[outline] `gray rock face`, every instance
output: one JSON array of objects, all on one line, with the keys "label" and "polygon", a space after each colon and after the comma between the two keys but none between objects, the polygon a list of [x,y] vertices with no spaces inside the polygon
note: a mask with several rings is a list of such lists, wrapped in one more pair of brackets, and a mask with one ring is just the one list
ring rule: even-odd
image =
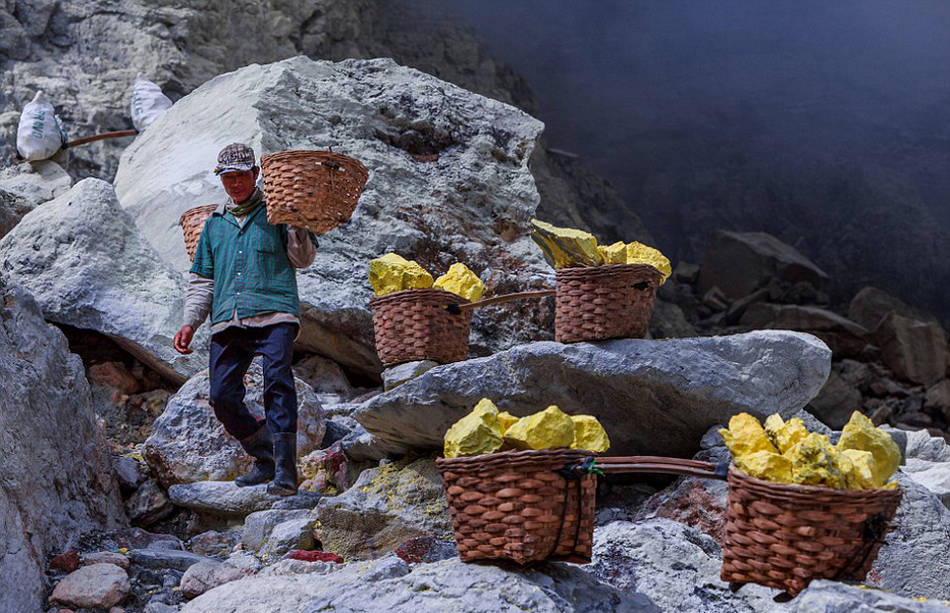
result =
[{"label": "gray rock face", "polygon": [[868,590],[832,581],[823,580],[814,582],[788,605],[788,611],[795,613],[814,613],[819,611],[841,613],[869,613],[875,611],[884,611],[892,613],[947,613],[950,609],[950,603],[919,601],[876,590]]},{"label": "gray rock face", "polygon": [[430,360],[423,360],[404,363],[386,369],[382,372],[383,386],[384,390],[390,390],[407,381],[417,377],[438,365],[438,363]]},{"label": "gray rock face", "polygon": [[119,207],[111,185],[96,179],[87,179],[78,183],[66,193],[27,214],[15,228],[0,241],[0,270],[35,295],[47,320],[104,333],[150,367],[178,384],[207,364],[204,337],[198,337],[194,344],[195,352],[187,356],[180,355],[172,348],[172,339],[180,326],[185,293],[185,283],[180,275],[164,264],[138,231],[128,214]]},{"label": "gray rock face", "polygon": [[[315,580],[311,576],[289,577],[259,577],[229,583],[208,592],[183,606],[182,613],[210,613],[224,610],[240,613],[266,611],[277,613],[329,611],[415,613],[423,611],[464,611],[468,613],[561,613],[568,611],[579,613],[656,613],[660,610],[643,595],[625,593],[598,582],[579,568],[567,565],[550,565],[534,571],[462,563],[457,559],[415,566],[409,573],[404,566],[392,566],[387,558],[370,564],[353,564]],[[383,565],[389,565],[387,572],[375,572]]]},{"label": "gray rock face", "polygon": [[41,203],[49,200],[67,190],[71,184],[71,179],[59,165],[51,161],[45,160],[32,163],[23,163],[0,170],[0,238],[10,231],[24,215]]},{"label": "gray rock face", "polygon": [[[153,424],[153,432],[145,442],[144,453],[147,462],[164,485],[205,480],[222,480],[233,479],[250,469],[253,460],[245,454],[239,443],[226,432],[223,426],[215,417],[209,402],[210,379],[206,369],[191,378],[168,402],[163,413]],[[294,379],[298,402],[298,421],[297,452],[299,458],[319,447],[326,431],[320,402],[310,386],[299,379]],[[264,417],[263,394],[263,372],[259,360],[254,360],[244,380],[246,389],[245,402],[251,412],[260,420]]]},{"label": "gray rock face", "polygon": [[317,521],[318,537],[324,547],[348,560],[372,559],[394,551],[407,540],[424,536],[434,536],[443,540],[452,540],[451,525],[440,476],[432,459],[395,462],[377,468],[364,471],[354,485],[339,496],[323,498],[312,513]]},{"label": "gray rock face", "polygon": [[807,306],[756,303],[750,306],[743,314],[740,321],[742,325],[757,328],[780,329],[790,329],[810,333],[822,339],[832,350],[836,358],[855,357],[860,355],[868,343],[866,339],[868,331],[859,325],[829,310]]},{"label": "gray rock face", "polygon": [[491,356],[437,367],[419,377],[368,401],[355,416],[376,437],[421,448],[442,448],[444,432],[483,397],[492,398],[500,408],[521,417],[555,404],[569,414],[593,414],[606,425],[613,454],[648,454],[689,457],[708,428],[717,423],[727,423],[730,416],[744,410],[762,419],[776,411],[787,418],[815,396],[830,372],[830,351],[821,341],[809,335],[782,331],[762,331],[732,336],[654,341],[626,339],[597,343],[558,344],[550,341],[525,344]]},{"label": "gray rock face", "polygon": [[[294,148],[332,148],[362,160],[371,176],[351,221],[323,236],[314,265],[298,274],[303,323],[299,346],[344,364],[378,372],[368,302],[372,294],[367,281],[368,261],[392,250],[410,256],[436,275],[460,260],[486,280],[491,294],[542,286],[548,271],[529,236],[528,222],[540,200],[527,164],[543,125],[515,108],[472,93],[387,59],[326,62],[299,57],[268,65],[252,65],[211,80],[175,104],[124,152],[116,178],[116,190],[121,202],[162,257],[182,271],[188,264],[177,219],[187,208],[220,200],[224,195],[218,179],[210,172],[218,149],[235,140],[250,143],[259,154]],[[544,319],[535,307],[516,306],[487,310],[476,319],[473,340],[476,350],[493,349],[541,335]],[[204,112],[213,104],[216,114]]]},{"label": "gray rock face", "polygon": [[130,520],[137,525],[148,526],[170,515],[174,510],[165,493],[155,480],[149,479],[130,497],[126,504]]},{"label": "gray rock face", "polygon": [[[239,487],[232,481],[200,481],[202,482],[172,485],[169,489],[169,497],[173,504],[200,512],[221,517],[243,517],[255,512],[272,508],[275,504],[281,502],[287,505],[289,501],[297,500],[307,508],[314,506],[319,497],[314,495],[299,494],[292,497],[284,497],[268,494],[264,484],[247,487]],[[284,508],[301,508],[288,506]]]},{"label": "gray rock face", "polygon": [[876,344],[881,348],[883,361],[899,378],[916,383],[930,384],[938,381],[946,376],[950,359],[945,330],[936,322],[922,322],[899,315],[895,312],[890,312],[881,319],[873,334]]},{"label": "gray rock face", "polygon": [[215,587],[247,576],[247,572],[224,563],[207,561],[209,562],[200,562],[189,567],[181,578],[180,587],[183,594],[189,598],[193,598]]},{"label": "gray rock face", "polygon": [[41,611],[46,593],[44,575],[46,554],[62,552],[79,533],[94,529],[115,529],[126,522],[105,439],[96,424],[89,388],[79,356],[69,353],[66,339],[60,331],[46,323],[35,300],[0,271],[0,447],[0,505],[0,611]]},{"label": "gray rock face", "polygon": [[296,519],[297,520],[309,518],[309,510],[265,510],[248,514],[244,521],[244,527],[241,538],[241,542],[245,549],[253,551],[259,550],[264,544],[274,527],[283,522]]},{"label": "gray rock face", "polygon": [[127,573],[123,568],[112,564],[102,563],[83,567],[69,574],[56,586],[51,596],[51,600],[69,606],[88,608],[103,608],[107,609],[119,603],[129,593],[131,586]]},{"label": "gray rock face", "polygon": [[217,562],[213,559],[193,553],[174,549],[148,548],[131,550],[128,554],[132,562],[137,565],[152,569],[173,569],[181,571],[185,571],[193,565],[203,562]]},{"label": "gray rock face", "polygon": [[803,281],[811,283],[815,288],[821,289],[828,280],[828,275],[794,248],[771,235],[760,232],[743,233],[719,230],[712,235],[706,250],[705,260],[700,273],[699,281],[702,294],[716,286],[730,299],[737,299],[748,295],[771,278],[791,283]]},{"label": "gray rock face", "polygon": [[848,421],[855,410],[860,411],[863,399],[861,393],[853,387],[842,377],[832,371],[828,380],[821,390],[818,396],[810,402],[809,407],[810,412],[828,426],[839,431]]},{"label": "gray rock face", "polygon": [[294,375],[311,386],[323,405],[337,404],[352,399],[356,394],[339,365],[334,361],[314,355],[294,364]]}]

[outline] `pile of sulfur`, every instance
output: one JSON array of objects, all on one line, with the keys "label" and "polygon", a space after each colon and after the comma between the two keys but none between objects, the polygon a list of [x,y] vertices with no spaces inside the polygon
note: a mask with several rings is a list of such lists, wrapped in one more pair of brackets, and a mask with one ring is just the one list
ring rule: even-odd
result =
[{"label": "pile of sulfur", "polygon": [[741,413],[730,418],[729,428],[718,430],[732,454],[734,466],[753,477],[775,482],[795,484],[824,486],[836,489],[860,490],[865,489],[893,489],[897,482],[888,482],[900,463],[900,450],[890,435],[874,426],[868,418],[856,410],[843,429],[841,437],[836,445],[832,445],[826,435],[807,431],[801,419],[793,418],[786,422],[777,413],[767,417],[764,429],[756,418],[746,413]]},{"label": "pile of sulfur", "polygon": [[596,237],[589,233],[581,230],[558,227],[536,219],[531,220],[533,227],[532,238],[538,245],[548,263],[556,269],[621,264],[644,264],[652,266],[663,274],[661,284],[665,282],[672,272],[670,261],[658,250],[638,242],[625,243],[621,241],[606,246],[598,245]]},{"label": "pile of sulfur", "polygon": [[371,261],[369,271],[369,281],[376,295],[381,296],[405,290],[435,288],[453,293],[471,302],[480,300],[485,290],[485,286],[478,276],[462,263],[452,264],[447,273],[434,280],[431,274],[414,261],[407,260],[395,253],[389,253]]},{"label": "pile of sulfur", "polygon": [[444,457],[449,458],[480,455],[509,450],[534,450],[568,448],[588,450],[597,453],[605,453],[610,444],[606,433],[596,418],[588,415],[568,415],[553,405],[544,410],[519,419],[507,412],[500,412],[491,400],[483,398],[470,413],[455,423],[447,432],[444,439]]}]

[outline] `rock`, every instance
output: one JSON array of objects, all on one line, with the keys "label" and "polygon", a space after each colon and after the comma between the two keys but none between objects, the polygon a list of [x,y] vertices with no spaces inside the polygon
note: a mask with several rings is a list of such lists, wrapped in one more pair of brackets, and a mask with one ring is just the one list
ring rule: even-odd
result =
[{"label": "rock", "polygon": [[950,462],[936,462],[913,458],[908,458],[902,469],[912,480],[928,489],[932,493],[938,497],[944,505],[950,508]]},{"label": "rock", "polygon": [[[251,467],[252,459],[246,455],[237,440],[233,439],[215,417],[209,402],[210,379],[206,369],[191,379],[167,402],[164,413],[153,423],[153,432],[145,442],[144,451],[145,459],[163,485],[208,480],[223,480],[232,479],[247,472]],[[298,421],[297,452],[300,457],[319,447],[325,432],[321,405],[311,387],[299,379],[294,379],[298,402]],[[258,420],[264,418],[263,395],[263,376],[260,361],[255,359],[243,381],[247,389],[245,403]]]},{"label": "rock", "polygon": [[35,295],[47,320],[105,334],[127,351],[169,380],[179,384],[207,364],[204,332],[195,340],[193,353],[187,356],[179,354],[172,348],[172,338],[180,327],[186,287],[183,277],[165,264],[138,231],[130,216],[120,208],[111,184],[95,179],[87,179],[78,183],[67,192],[24,216],[18,225],[0,241],[0,271]]},{"label": "rock", "polygon": [[805,281],[820,289],[824,287],[829,279],[828,275],[794,248],[771,235],[760,232],[744,233],[718,230],[713,233],[706,248],[705,258],[699,277],[700,292],[704,293],[717,286],[731,300],[740,299],[750,294],[773,278],[790,283]]},{"label": "rock", "polygon": [[649,325],[650,334],[652,338],[685,338],[697,335],[696,329],[688,322],[682,309],[677,305],[660,300],[656,300],[652,318]]},{"label": "rock", "polygon": [[140,484],[145,480],[140,470],[138,461],[130,457],[120,456],[114,456],[112,462],[118,482],[123,494],[130,495],[137,490]]},{"label": "rock", "polygon": [[684,261],[679,261],[676,266],[673,273],[675,280],[682,283],[691,284],[695,283],[698,280],[700,272],[700,265],[691,263]]},{"label": "rock", "polygon": [[348,488],[350,484],[350,471],[349,462],[341,444],[337,443],[326,449],[313,451],[299,461],[299,477],[304,480],[299,487],[303,490],[327,494],[335,494]]},{"label": "rock", "polygon": [[897,431],[893,429],[887,429],[888,433],[900,444],[899,437],[903,437],[905,441],[903,454],[906,459],[914,458],[931,462],[950,462],[950,446],[945,439],[932,436],[925,431]]},{"label": "rock", "polygon": [[121,362],[104,362],[90,366],[86,373],[90,383],[110,388],[120,394],[131,395],[140,391],[141,384],[128,370]]},{"label": "rock", "polygon": [[438,363],[430,360],[408,362],[387,368],[382,372],[383,388],[386,391],[390,390],[405,382],[415,378],[430,370],[438,365]]},{"label": "rock", "polygon": [[189,552],[171,549],[147,548],[149,549],[134,549],[129,551],[128,555],[132,563],[150,569],[173,569],[181,571],[185,571],[193,565],[202,562],[217,562],[217,560]]},{"label": "rock", "polygon": [[562,344],[551,342],[528,343],[488,357],[440,366],[413,380],[369,400],[357,412],[357,419],[381,440],[419,448],[442,449],[444,432],[485,396],[497,401],[498,408],[523,417],[554,404],[569,414],[591,414],[605,424],[612,444],[610,454],[650,454],[681,457],[693,455],[704,432],[715,423],[727,423],[730,416],[744,410],[762,419],[776,411],[787,418],[814,397],[830,372],[830,350],[814,336],[791,332],[765,331],[731,336],[654,341],[627,339],[595,343]]},{"label": "rock", "polygon": [[339,365],[335,362],[317,355],[313,355],[298,362],[293,367],[295,376],[310,385],[323,405],[334,404],[348,401],[356,395],[355,391],[349,382]]},{"label": "rock", "polygon": [[[231,481],[204,481],[192,483],[172,485],[168,492],[170,499],[174,505],[219,517],[244,517],[256,511],[270,509],[275,503],[301,497],[302,496],[286,497],[268,494],[264,484],[247,487],[239,487]],[[308,497],[303,500],[309,503],[312,499]]]},{"label": "rock", "polygon": [[83,567],[70,574],[57,584],[50,598],[51,600],[65,605],[88,608],[109,608],[121,602],[129,592],[131,588],[127,573],[123,568],[110,564],[97,564]]},{"label": "rock", "polygon": [[102,564],[111,564],[122,568],[128,570],[130,563],[129,558],[121,553],[106,551],[102,551],[82,555],[82,561],[83,565]]},{"label": "rock", "polygon": [[592,564],[581,568],[596,578],[625,592],[639,593],[649,598],[658,611],[691,613],[697,611],[708,613],[731,613],[735,611],[772,611],[774,590],[754,584],[745,585],[736,593],[731,592],[728,584],[720,579],[721,563],[721,549],[714,539],[692,527],[667,519],[653,519],[640,523],[614,522],[596,530],[594,536],[594,552]]},{"label": "rock", "polygon": [[915,383],[932,384],[944,378],[947,374],[948,363],[950,359],[945,332],[939,324],[932,322],[922,322],[905,317],[889,311],[881,320],[873,335],[875,342],[881,349],[884,363],[901,379]]},{"label": "rock", "polygon": [[22,217],[38,205],[48,201],[68,190],[72,183],[71,178],[59,164],[48,160],[28,162],[0,169],[0,239],[18,224]]},{"label": "rock", "polygon": [[[474,94],[387,59],[327,62],[298,57],[267,65],[252,65],[213,79],[180,100],[124,151],[115,182],[119,198],[159,253],[181,271],[188,264],[176,220],[185,209],[223,197],[219,180],[210,172],[218,149],[235,140],[247,142],[260,154],[291,148],[332,148],[361,160],[373,172],[350,222],[322,236],[315,263],[298,274],[303,322],[298,348],[331,358],[338,363],[373,372],[381,370],[373,345],[367,278],[369,260],[391,251],[411,254],[434,275],[460,260],[487,280],[490,293],[496,294],[542,287],[550,273],[528,235],[528,223],[540,200],[528,163],[543,124],[513,107]],[[488,351],[549,333],[551,312],[521,303],[487,310],[476,321],[471,339],[474,351]],[[210,103],[218,112],[205,113]]]},{"label": "rock", "polygon": [[96,422],[89,388],[80,358],[70,352],[64,334],[46,323],[35,300],[0,271],[0,414],[0,450],[0,491],[0,581],[0,611],[39,611],[49,591],[45,585],[46,555],[61,552],[75,543],[76,535],[95,530],[115,530],[126,522],[108,451],[107,442]]},{"label": "rock", "polygon": [[174,510],[166,494],[155,480],[149,478],[130,498],[126,504],[127,511],[132,522],[143,527],[147,527],[169,516]]},{"label": "rock", "polygon": [[417,613],[421,611],[464,611],[468,613],[519,613],[525,611],[552,613],[571,611],[578,613],[612,612],[635,613],[656,612],[657,608],[643,595],[624,592],[600,583],[577,567],[560,564],[547,565],[537,570],[461,563],[458,559],[418,565],[406,572],[405,565],[397,566],[389,558],[366,564],[352,564],[315,580],[309,576],[291,577],[256,577],[226,584],[208,592],[185,605],[181,613],[207,613],[225,610],[235,613],[248,613],[262,611],[345,611],[356,613],[387,611],[394,613]]},{"label": "rock", "polygon": [[795,613],[813,613],[819,611],[841,613],[862,613],[874,611],[885,611],[897,613],[947,613],[948,603],[928,602],[924,599],[914,599],[898,596],[877,590],[862,589],[861,586],[852,586],[828,580],[818,580],[813,582],[789,604],[789,611]]},{"label": "rock", "polygon": [[318,561],[314,562],[304,561],[297,559],[284,559],[264,568],[259,574],[259,576],[290,576],[311,574],[324,575],[339,570],[340,565],[335,563]]},{"label": "rock", "polygon": [[80,562],[80,558],[78,553],[75,549],[71,549],[63,553],[55,556],[54,556],[50,562],[49,567],[55,569],[70,573],[78,569]]},{"label": "rock", "polygon": [[244,527],[241,537],[241,542],[246,550],[257,551],[264,545],[274,527],[283,522],[294,520],[306,520],[310,514],[309,510],[270,510],[258,511],[247,515],[244,521]]},{"label": "rock", "polygon": [[944,379],[927,389],[924,405],[925,409],[935,413],[943,415],[945,420],[950,421],[950,379]]},{"label": "rock", "polygon": [[868,344],[867,337],[868,331],[857,324],[828,310],[816,307],[792,305],[781,305],[759,302],[748,306],[740,320],[741,325],[761,329],[788,329],[810,333],[818,337],[828,345],[837,359],[848,357],[860,357]]},{"label": "rock", "polygon": [[249,571],[249,574],[254,574],[262,568],[262,564],[258,558],[243,551],[235,551],[230,554],[227,559],[226,562],[233,567]]},{"label": "rock", "polygon": [[875,287],[867,286],[860,290],[851,300],[848,311],[848,318],[869,330],[875,329],[882,319],[888,312],[893,311],[902,316],[924,322],[935,321],[933,317],[908,305],[899,299]]},{"label": "rock", "polygon": [[396,555],[407,564],[426,563],[432,563],[453,557],[458,555],[456,544],[452,541],[440,540],[433,536],[426,536],[411,539],[401,544],[395,551]]},{"label": "rock", "polygon": [[315,544],[312,528],[315,520],[309,516],[297,519],[291,519],[281,522],[274,526],[261,548],[259,553],[266,559],[267,557],[274,558],[279,557],[294,549],[310,550],[314,548]]},{"label": "rock", "polygon": [[903,491],[903,497],[894,520],[895,530],[889,533],[866,580],[867,585],[881,589],[889,590],[900,596],[950,600],[950,584],[946,581],[950,568],[950,512],[933,493],[914,481],[914,476],[899,471],[896,476]]},{"label": "rock", "polygon": [[837,372],[832,372],[816,398],[809,403],[808,409],[814,416],[833,429],[840,430],[848,421],[853,412],[861,410],[863,401],[861,393],[849,384]]},{"label": "rock", "polygon": [[348,458],[356,462],[368,461],[377,462],[382,459],[405,456],[409,448],[397,441],[379,438],[370,433],[361,425],[357,423],[356,427],[347,435],[340,442]]},{"label": "rock", "polygon": [[433,536],[442,540],[452,540],[451,525],[439,474],[432,459],[395,462],[364,471],[354,485],[341,495],[322,499],[313,512],[316,523],[317,538],[327,550],[342,556],[347,560],[371,559],[396,550],[402,544],[411,538]]},{"label": "rock", "polygon": [[164,602],[156,600],[149,601],[143,610],[143,613],[178,613],[181,609],[177,606],[168,604]]},{"label": "rock", "polygon": [[[329,418],[325,419],[326,428],[323,440],[320,446],[325,449],[344,438],[353,430],[353,425],[357,423],[351,418],[341,418]],[[325,416],[327,415],[325,410]]]},{"label": "rock", "polygon": [[215,587],[247,576],[247,572],[224,563],[218,562],[200,562],[191,566],[185,571],[180,583],[181,592],[188,598],[193,598]]},{"label": "rock", "polygon": [[722,291],[717,286],[713,286],[702,295],[701,302],[714,312],[725,311],[729,308],[729,300]]},{"label": "rock", "polygon": [[[667,488],[658,492],[646,500],[634,514],[637,521],[659,518],[670,519],[692,527],[713,538],[720,544],[723,539],[725,526],[727,485],[724,481],[687,477],[678,480]],[[708,460],[712,458],[701,458]]]},{"label": "rock", "polygon": [[186,546],[188,550],[200,555],[218,557],[227,554],[230,548],[237,544],[240,540],[240,530],[229,530],[224,532],[220,532],[213,530],[208,530],[192,537],[187,541]]}]

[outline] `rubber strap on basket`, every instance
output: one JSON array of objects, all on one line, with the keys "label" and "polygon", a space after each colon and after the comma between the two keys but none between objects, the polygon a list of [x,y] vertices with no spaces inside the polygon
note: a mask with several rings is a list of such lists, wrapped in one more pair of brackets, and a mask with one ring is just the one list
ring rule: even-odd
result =
[{"label": "rubber strap on basket", "polygon": [[563,508],[556,537],[553,546],[544,559],[550,558],[555,555],[559,547],[567,512],[566,505],[568,504],[570,484],[573,480],[577,484],[578,496],[577,533],[575,536],[575,547],[579,535],[580,525],[580,515],[582,508],[580,484],[580,476],[577,471],[578,463],[567,465],[553,472],[555,472],[563,477],[565,482]]}]

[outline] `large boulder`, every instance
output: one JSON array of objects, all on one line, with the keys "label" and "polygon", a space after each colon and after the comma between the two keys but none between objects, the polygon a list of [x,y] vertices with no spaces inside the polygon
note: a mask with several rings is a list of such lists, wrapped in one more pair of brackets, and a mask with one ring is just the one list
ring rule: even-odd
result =
[{"label": "large boulder", "polygon": [[571,565],[553,564],[536,569],[522,569],[489,565],[464,564],[455,558],[431,564],[420,564],[410,568],[399,560],[385,558],[369,564],[354,564],[318,578],[306,575],[257,577],[227,583],[203,594],[183,607],[181,613],[206,613],[228,611],[232,613],[346,611],[352,613],[418,613],[426,611],[463,611],[467,613],[564,613],[656,613],[657,607],[641,594],[626,593],[599,582],[579,568]]},{"label": "large boulder", "polygon": [[705,259],[700,272],[699,282],[702,294],[717,286],[729,299],[738,299],[748,295],[774,278],[792,284],[804,281],[819,289],[825,286],[829,278],[827,274],[793,247],[766,233],[760,232],[737,232],[718,230],[712,235],[706,249]]},{"label": "large boulder", "polygon": [[700,438],[711,425],[728,422],[730,416],[743,410],[763,419],[775,411],[787,417],[802,408],[817,394],[830,372],[830,350],[812,335],[783,331],[759,331],[738,335],[703,338],[656,340],[621,339],[599,343],[562,344],[553,342],[531,342],[488,357],[439,366],[366,402],[356,413],[356,419],[381,440],[422,448],[442,448],[444,432],[484,397],[491,398],[502,409],[521,417],[555,404],[569,414],[593,414],[606,426],[614,454],[649,454],[688,457],[697,450]]},{"label": "large boulder", "polygon": [[914,383],[930,384],[934,383],[944,378],[950,365],[950,351],[947,344],[946,333],[938,323],[921,321],[902,316],[893,311],[887,313],[880,321],[873,334],[875,342],[881,349],[883,362],[900,378]]},{"label": "large boulder", "polygon": [[[176,220],[189,207],[220,201],[224,196],[219,180],[210,172],[219,149],[233,141],[248,142],[260,155],[286,149],[332,149],[359,158],[371,174],[352,220],[322,237],[314,265],[298,274],[303,323],[299,347],[371,372],[381,370],[373,346],[367,275],[369,261],[391,250],[414,259],[437,275],[457,260],[465,263],[488,283],[490,294],[542,287],[551,275],[527,233],[540,197],[527,164],[543,125],[518,109],[467,91],[387,59],[327,62],[298,57],[267,65],[252,65],[209,81],[178,102],[125,151],[115,180],[118,197],[156,250],[179,271],[189,266]],[[473,347],[478,351],[490,350],[547,334],[542,326],[550,318],[541,307],[519,305],[487,310],[474,319]]]},{"label": "large boulder", "polygon": [[786,329],[806,332],[817,336],[829,346],[836,359],[851,358],[861,356],[867,345],[868,330],[857,324],[829,310],[811,306],[785,305],[758,302],[748,307],[741,317],[740,324],[759,329]]},{"label": "large boulder", "polygon": [[[163,485],[208,480],[230,480],[249,470],[253,460],[243,450],[237,440],[230,436],[215,416],[209,402],[210,379],[208,371],[204,370],[190,379],[168,402],[162,415],[154,422],[152,434],[145,440],[144,457]],[[298,402],[298,419],[297,452],[299,458],[318,448],[323,439],[325,428],[321,404],[310,386],[299,379],[294,378]],[[263,388],[263,373],[260,361],[256,359],[251,365],[244,379],[246,391],[245,404],[256,418],[264,419]]]},{"label": "large boulder", "polygon": [[43,160],[36,162],[26,162],[0,170],[0,239],[16,225],[23,216],[37,205],[50,200],[68,190],[72,183],[71,178],[59,164],[49,160]]},{"label": "large boulder", "polygon": [[907,598],[879,590],[869,590],[862,586],[854,586],[828,580],[815,581],[793,601],[788,606],[789,613],[814,613],[818,611],[840,613],[868,613],[877,611],[899,613],[947,613],[950,609],[946,601],[929,601],[924,597]]},{"label": "large boulder", "polygon": [[181,325],[186,286],[182,276],[163,262],[137,229],[131,218],[119,205],[111,185],[98,179],[85,179],[60,196],[28,213],[13,230],[0,240],[0,270],[30,291],[37,299],[47,320],[105,334],[144,363],[178,385],[207,364],[206,338],[203,331],[194,342],[195,353],[183,356],[173,350],[172,339]]},{"label": "large boulder", "polygon": [[892,311],[902,316],[922,321],[936,321],[934,317],[909,305],[897,298],[878,288],[868,285],[856,293],[849,304],[848,313],[848,318],[869,330],[875,329],[883,317]]},{"label": "large boulder", "polygon": [[0,450],[0,523],[0,611],[44,611],[46,555],[61,551],[81,533],[95,529],[115,529],[126,522],[105,439],[97,425],[89,388],[79,356],[70,353],[63,333],[44,322],[40,308],[34,300],[0,271]]}]

